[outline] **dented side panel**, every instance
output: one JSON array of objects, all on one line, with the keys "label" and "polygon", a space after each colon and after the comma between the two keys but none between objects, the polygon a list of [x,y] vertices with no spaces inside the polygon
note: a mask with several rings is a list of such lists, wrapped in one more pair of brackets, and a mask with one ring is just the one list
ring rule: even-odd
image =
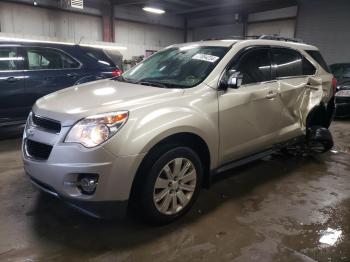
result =
[{"label": "dented side panel", "polygon": [[327,104],[331,97],[331,86],[332,76],[328,74],[321,76],[316,76],[300,77],[284,79],[279,79],[280,98],[283,105],[282,118],[284,128],[291,132],[281,137],[280,140],[286,139],[292,137],[296,134],[306,134],[306,121],[309,114],[314,108],[322,104],[327,105]]}]

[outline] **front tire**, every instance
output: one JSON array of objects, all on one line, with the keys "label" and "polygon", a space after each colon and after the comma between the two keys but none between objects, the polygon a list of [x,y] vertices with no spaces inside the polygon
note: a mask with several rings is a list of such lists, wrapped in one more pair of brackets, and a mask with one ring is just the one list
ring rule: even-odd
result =
[{"label": "front tire", "polygon": [[148,157],[146,161],[154,159],[154,162],[149,163],[141,175],[142,177],[136,188],[137,213],[142,219],[149,223],[157,225],[169,223],[179,218],[189,211],[197,198],[201,187],[203,172],[203,167],[200,159],[196,153],[191,148],[176,146],[170,149],[156,150]]}]

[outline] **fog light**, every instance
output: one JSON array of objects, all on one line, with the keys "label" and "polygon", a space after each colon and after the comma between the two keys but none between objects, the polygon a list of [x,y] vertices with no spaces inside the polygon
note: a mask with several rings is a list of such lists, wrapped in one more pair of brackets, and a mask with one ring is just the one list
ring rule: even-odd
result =
[{"label": "fog light", "polygon": [[83,175],[85,176],[81,176],[81,177],[78,181],[78,186],[81,190],[83,194],[91,195],[95,192],[98,182],[98,176],[96,175]]}]

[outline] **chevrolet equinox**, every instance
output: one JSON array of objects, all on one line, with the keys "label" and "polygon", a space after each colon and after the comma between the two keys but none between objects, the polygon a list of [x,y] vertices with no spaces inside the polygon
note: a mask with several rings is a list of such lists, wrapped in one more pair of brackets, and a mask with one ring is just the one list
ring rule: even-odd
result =
[{"label": "chevrolet equinox", "polygon": [[328,128],[333,118],[335,79],[326,69],[324,61],[317,48],[292,39],[263,36],[255,39],[233,40],[212,40],[170,46],[148,58],[119,77],[82,84],[52,93],[36,101],[28,118],[23,137],[23,152],[24,168],[34,185],[92,216],[101,217],[124,214],[126,210],[135,210],[143,219],[156,224],[168,223],[188,212],[198,196],[201,187],[209,187],[211,177],[221,172],[263,157],[277,150],[292,152],[304,150],[320,153],[328,151],[334,145]]}]

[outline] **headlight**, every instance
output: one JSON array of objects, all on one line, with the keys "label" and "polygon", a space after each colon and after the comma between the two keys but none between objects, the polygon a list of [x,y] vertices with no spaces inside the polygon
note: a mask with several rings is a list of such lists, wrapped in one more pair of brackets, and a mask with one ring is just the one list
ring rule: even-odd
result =
[{"label": "headlight", "polygon": [[350,90],[341,90],[336,93],[336,97],[350,97]]},{"label": "headlight", "polygon": [[128,111],[119,111],[117,112],[108,113],[104,114],[100,114],[88,117],[82,120],[75,124],[69,132],[65,140],[66,143],[79,143],[86,147],[91,148],[97,146],[101,144],[113,136],[126,122],[128,118]]}]

